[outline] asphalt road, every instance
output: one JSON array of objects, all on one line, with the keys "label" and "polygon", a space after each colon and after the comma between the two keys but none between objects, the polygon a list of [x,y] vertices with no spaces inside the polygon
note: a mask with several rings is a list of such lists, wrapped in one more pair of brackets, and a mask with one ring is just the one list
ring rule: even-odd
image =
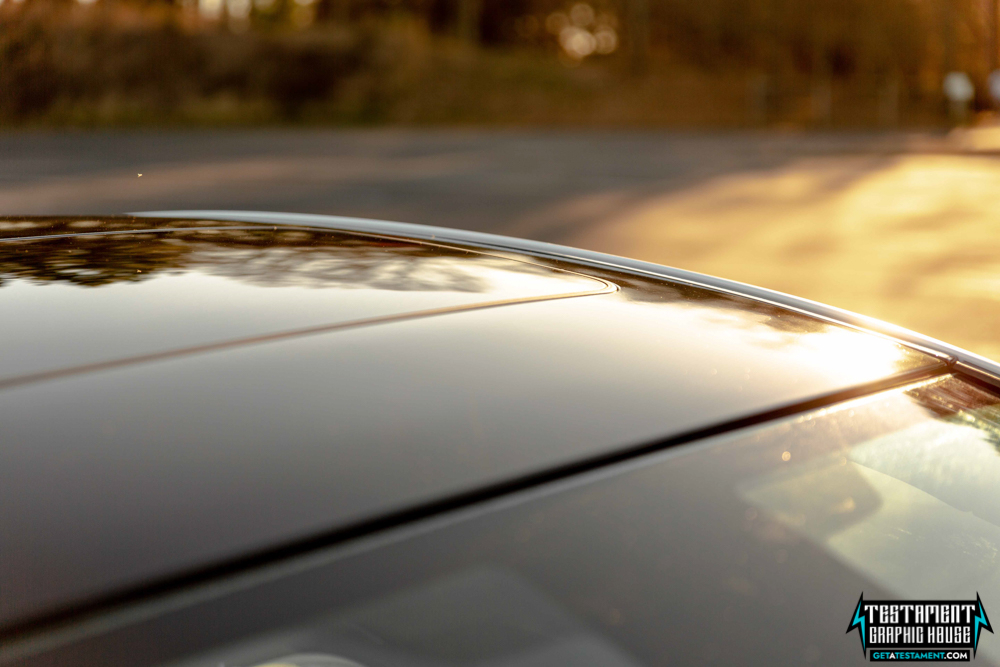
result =
[{"label": "asphalt road", "polygon": [[912,134],[690,134],[610,132],[234,130],[230,131],[21,133],[0,135],[0,212],[7,214],[91,214],[164,209],[223,209],[307,212],[378,218],[479,230],[582,246],[733,278],[797,294],[886,319],[1000,359],[1000,158],[989,152],[969,150],[977,141]]}]

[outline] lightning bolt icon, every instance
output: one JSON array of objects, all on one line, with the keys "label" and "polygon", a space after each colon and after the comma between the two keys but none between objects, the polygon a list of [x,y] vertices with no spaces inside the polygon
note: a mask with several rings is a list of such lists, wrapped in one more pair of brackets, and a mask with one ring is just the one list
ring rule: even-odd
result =
[{"label": "lightning bolt icon", "polygon": [[986,628],[989,632],[993,633],[993,631],[987,617],[980,598],[977,591],[977,613],[974,619],[974,626],[973,630],[974,642],[974,658],[978,648],[978,642],[981,629]]},{"label": "lightning bolt icon", "polygon": [[851,622],[846,631],[848,633],[856,628],[859,630],[863,653],[865,655],[867,655],[866,642],[866,620],[863,607],[863,591],[859,600]]}]

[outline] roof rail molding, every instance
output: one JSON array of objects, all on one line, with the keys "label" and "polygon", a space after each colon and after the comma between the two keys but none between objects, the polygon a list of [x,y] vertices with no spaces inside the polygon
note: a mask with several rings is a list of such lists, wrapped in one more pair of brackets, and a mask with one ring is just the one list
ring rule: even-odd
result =
[{"label": "roof rail molding", "polygon": [[880,334],[948,361],[953,370],[977,377],[1000,388],[1000,363],[930,337],[871,317],[769,289],[685,270],[607,254],[548,243],[487,233],[424,225],[360,218],[310,214],[249,211],[198,210],[136,212],[128,214],[138,217],[197,219],[317,227],[453,242],[488,248],[520,252],[541,257],[569,260],[598,267],[610,267],[632,273],[659,277],[738,295],[777,305],[840,324]]}]

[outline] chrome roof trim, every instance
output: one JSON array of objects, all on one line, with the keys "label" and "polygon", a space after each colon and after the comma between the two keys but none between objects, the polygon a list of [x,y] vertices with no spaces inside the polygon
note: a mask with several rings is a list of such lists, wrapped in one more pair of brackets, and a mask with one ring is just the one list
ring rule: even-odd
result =
[{"label": "chrome roof trim", "polygon": [[769,289],[685,270],[627,258],[554,244],[480,232],[396,222],[337,216],[249,211],[197,210],[131,212],[132,216],[230,221],[278,225],[310,226],[450,242],[570,261],[642,275],[659,277],[735,294],[788,308],[830,321],[879,334],[947,360],[952,369],[1000,388],[1000,363],[930,337],[871,317]]}]

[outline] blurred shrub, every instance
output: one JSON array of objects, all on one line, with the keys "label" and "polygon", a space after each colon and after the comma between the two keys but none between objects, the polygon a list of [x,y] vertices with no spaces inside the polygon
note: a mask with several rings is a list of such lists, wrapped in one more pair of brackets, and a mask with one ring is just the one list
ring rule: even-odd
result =
[{"label": "blurred shrub", "polygon": [[41,123],[58,124],[324,122],[329,123],[550,121],[566,114],[565,110],[594,89],[592,83],[565,70],[557,61],[540,62],[535,55],[525,52],[478,54],[454,39],[433,37],[426,22],[403,16],[358,21],[350,27],[326,23],[303,30],[283,28],[231,32],[224,23],[185,22],[185,14],[171,6],[98,3],[87,7],[58,0],[29,0],[18,6],[0,5],[0,121],[9,124]]},{"label": "blurred shrub", "polygon": [[294,119],[307,104],[331,97],[345,78],[369,65],[373,54],[372,41],[340,31],[232,34],[224,30],[185,30],[173,13],[156,9],[115,6],[80,7],[34,0],[16,14],[5,16],[0,31],[0,117],[15,121],[50,116],[80,121],[99,120],[102,114],[120,115],[124,109],[131,115],[165,119],[184,115],[207,100],[229,100],[266,106],[275,117]]},{"label": "blurred shrub", "polygon": [[[981,89],[991,63],[984,55],[985,19],[975,0],[539,0],[460,0],[481,5],[481,27],[477,45],[455,38],[457,0],[0,0],[0,122],[7,124],[223,123],[310,122],[337,123],[408,122],[675,124],[697,125],[794,124],[889,125],[943,120],[940,85],[943,74],[953,68],[968,70]],[[644,68],[635,68],[635,32],[644,33]],[[198,9],[211,3],[219,12],[211,21]],[[243,6],[246,13],[235,22],[229,7]]]}]

